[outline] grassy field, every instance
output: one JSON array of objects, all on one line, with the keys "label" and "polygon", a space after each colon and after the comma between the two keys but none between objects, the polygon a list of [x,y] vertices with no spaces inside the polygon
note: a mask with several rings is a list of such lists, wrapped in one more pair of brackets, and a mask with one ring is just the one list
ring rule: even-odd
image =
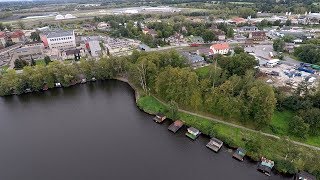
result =
[{"label": "grassy field", "polygon": [[209,72],[209,66],[204,66],[206,67],[202,67],[195,70],[198,76],[201,78],[205,77]]},{"label": "grassy field", "polygon": [[[283,139],[277,139],[265,136],[258,133],[253,132],[237,128],[223,124],[215,122],[211,120],[188,114],[187,113],[179,112],[179,119],[183,121],[185,125],[194,127],[200,130],[204,134],[216,137],[222,140],[224,143],[233,148],[241,147],[246,148],[246,141],[249,139],[260,139],[262,143],[261,153],[256,154],[248,152],[248,154],[252,159],[257,160],[261,156],[266,157],[275,161],[276,167],[280,172],[293,173],[299,170],[306,170],[305,165],[308,161],[320,161],[319,152],[308,148],[303,146],[298,146],[290,143],[290,142]],[[167,109],[166,105],[161,103],[151,96],[143,96],[138,101],[138,106],[145,111],[149,113],[154,113],[161,112],[165,113]],[[290,111],[285,113],[277,113],[273,119],[272,125],[277,127],[280,129],[285,129],[288,125],[281,120],[291,116]],[[288,147],[293,148],[295,153],[299,154],[299,157],[293,156],[292,165],[286,166],[288,165],[283,166],[282,161],[287,155]],[[320,171],[319,166],[316,165],[308,171],[314,172]]]}]

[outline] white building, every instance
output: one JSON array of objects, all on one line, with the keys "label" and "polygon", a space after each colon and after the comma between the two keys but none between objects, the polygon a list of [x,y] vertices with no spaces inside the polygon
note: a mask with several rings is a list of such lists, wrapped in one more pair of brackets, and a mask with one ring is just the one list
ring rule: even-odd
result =
[{"label": "white building", "polygon": [[74,31],[72,30],[59,30],[55,31],[47,31],[42,34],[41,35],[41,39],[43,42],[45,47],[49,47],[51,49],[57,49],[62,50],[71,49],[76,47],[75,36]]},{"label": "white building", "polygon": [[213,51],[210,53],[215,54],[219,54],[224,55],[228,53],[230,49],[230,48],[229,44],[225,43],[220,43],[222,44],[214,44],[210,46],[210,50]]}]

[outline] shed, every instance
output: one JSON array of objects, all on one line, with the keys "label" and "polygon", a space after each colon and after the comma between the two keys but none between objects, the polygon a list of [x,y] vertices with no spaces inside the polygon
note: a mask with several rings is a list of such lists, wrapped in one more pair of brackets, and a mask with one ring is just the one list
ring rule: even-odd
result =
[{"label": "shed", "polygon": [[262,172],[268,176],[270,176],[271,172],[272,169],[274,165],[274,161],[270,160],[269,160],[266,158],[262,157],[257,169]]},{"label": "shed", "polygon": [[207,147],[212,150],[216,152],[217,152],[219,151],[223,144],[224,143],[220,140],[216,138],[212,137],[209,142],[206,146]]}]

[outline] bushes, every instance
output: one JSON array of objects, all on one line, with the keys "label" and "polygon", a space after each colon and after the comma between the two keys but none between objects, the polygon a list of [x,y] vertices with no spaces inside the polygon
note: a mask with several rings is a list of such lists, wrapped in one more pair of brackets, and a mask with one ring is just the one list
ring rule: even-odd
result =
[{"label": "bushes", "polygon": [[292,162],[289,161],[284,159],[278,159],[274,160],[275,164],[275,168],[280,172],[282,173],[295,174],[297,171],[297,169]]}]

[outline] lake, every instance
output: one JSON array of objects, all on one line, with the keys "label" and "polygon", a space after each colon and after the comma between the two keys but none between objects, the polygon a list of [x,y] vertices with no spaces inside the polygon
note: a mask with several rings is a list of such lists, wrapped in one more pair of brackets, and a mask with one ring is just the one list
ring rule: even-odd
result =
[{"label": "lake", "polygon": [[153,121],[151,116],[139,110],[135,104],[134,93],[128,84],[114,80],[107,81],[83,84],[68,88],[53,89],[43,93],[32,93],[19,96],[13,96],[0,98],[0,180],[78,180],[99,179],[124,180],[128,179],[153,180],[179,180],[240,179],[251,180],[262,179],[285,179],[285,177],[273,174],[270,178],[256,170],[257,164],[246,159],[243,163],[232,158],[232,152],[224,146],[217,154],[205,147],[210,138],[201,135],[196,141],[192,141],[184,135],[186,128],[180,129],[176,135],[166,129],[171,122],[167,121],[162,124],[158,124]]}]

